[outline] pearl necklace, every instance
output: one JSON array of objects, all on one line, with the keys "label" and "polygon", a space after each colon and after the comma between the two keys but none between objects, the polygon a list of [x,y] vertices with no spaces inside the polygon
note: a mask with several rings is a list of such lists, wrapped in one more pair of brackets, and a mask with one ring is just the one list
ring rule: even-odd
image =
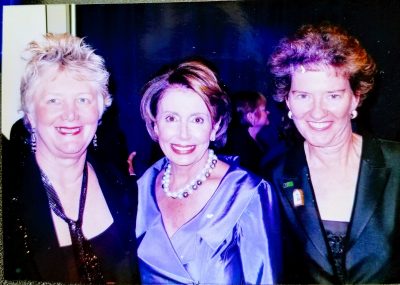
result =
[{"label": "pearl necklace", "polygon": [[210,176],[212,171],[215,167],[218,160],[217,156],[215,155],[213,150],[209,149],[208,159],[206,164],[200,173],[188,184],[186,186],[175,192],[169,191],[170,180],[171,172],[171,165],[168,161],[162,179],[162,188],[165,194],[169,197],[174,199],[179,198],[179,199],[186,198],[194,191],[192,190],[197,190],[203,183]]}]

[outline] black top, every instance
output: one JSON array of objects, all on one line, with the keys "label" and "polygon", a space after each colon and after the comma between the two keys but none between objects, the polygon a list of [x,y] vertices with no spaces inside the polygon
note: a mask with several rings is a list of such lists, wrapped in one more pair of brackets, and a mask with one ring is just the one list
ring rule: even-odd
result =
[{"label": "black top", "polygon": [[341,282],[341,283],[345,283],[345,278],[346,274],[345,269],[345,241],[348,224],[347,222],[331,221],[323,220],[323,225],[325,229],[326,236],[332,257],[332,265],[337,275]]},{"label": "black top", "polygon": [[[67,282],[77,282],[77,272],[71,246],[60,247],[57,238],[46,193],[41,180],[39,168],[33,155],[26,150],[14,150],[10,144],[10,151],[3,159],[3,230],[4,252],[4,277],[8,280],[29,280]],[[106,281],[122,283],[137,283],[139,279],[137,271],[136,248],[134,232],[136,219],[137,197],[136,181],[130,181],[128,177],[123,176],[113,165],[88,156],[88,162],[93,166],[102,191],[114,221],[112,225],[104,232],[90,240],[94,251],[99,259]]]},{"label": "black top", "polygon": [[[117,282],[118,284],[123,283],[130,283],[132,279],[132,268],[130,268],[130,262],[129,257],[125,252],[122,246],[122,243],[117,243],[116,241],[120,240],[118,229],[113,223],[106,231],[95,237],[89,240],[94,252],[100,261],[101,272],[104,274],[104,280]],[[39,266],[44,269],[41,271],[41,279],[48,281],[58,281],[79,283],[79,279],[76,262],[74,258],[73,249],[71,245],[70,246],[60,247],[55,247],[50,251],[48,251],[45,263]],[[64,267],[60,267],[59,257],[62,257],[63,261],[68,266]],[[13,278],[5,278],[8,279],[15,279]]]}]

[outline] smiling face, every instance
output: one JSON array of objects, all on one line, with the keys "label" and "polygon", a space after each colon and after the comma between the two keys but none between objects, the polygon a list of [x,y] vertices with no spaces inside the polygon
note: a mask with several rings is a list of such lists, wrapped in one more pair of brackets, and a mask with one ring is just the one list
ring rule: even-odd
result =
[{"label": "smiling face", "polygon": [[100,114],[101,97],[94,90],[91,84],[87,81],[79,81],[75,79],[67,72],[57,72],[57,75],[49,77],[44,76],[38,90],[33,94],[30,108],[28,116],[31,126],[36,129],[37,145],[36,155],[43,155],[48,157],[63,158],[69,158],[78,157],[85,153],[96,131]]},{"label": "smiling face", "polygon": [[332,67],[327,69],[322,69],[318,71],[297,71],[293,73],[290,91],[286,102],[288,107],[293,112],[293,120],[297,128],[301,134],[309,144],[320,147],[334,146],[342,142],[350,137],[352,133],[351,124],[351,112],[356,109],[359,101],[358,97],[354,96],[350,86],[349,80],[343,76],[337,74]]},{"label": "smiling face", "polygon": [[158,103],[156,121],[154,129],[158,137],[158,141],[161,148],[166,157],[173,163],[181,166],[194,164],[207,157],[205,155],[207,152],[211,138],[215,137],[217,126],[213,129],[213,124],[211,116],[205,103],[200,96],[190,89],[175,85],[167,89]]}]

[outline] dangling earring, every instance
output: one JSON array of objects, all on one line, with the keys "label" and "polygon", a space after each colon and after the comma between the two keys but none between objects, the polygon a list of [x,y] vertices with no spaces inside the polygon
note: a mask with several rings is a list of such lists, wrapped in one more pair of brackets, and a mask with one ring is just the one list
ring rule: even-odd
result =
[{"label": "dangling earring", "polygon": [[356,110],[353,110],[351,113],[351,119],[355,119],[357,117],[358,113]]},{"label": "dangling earring", "polygon": [[293,115],[291,111],[289,109],[288,114],[288,118],[291,119],[292,119]]},{"label": "dangling earring", "polygon": [[212,133],[210,137],[210,141],[213,142],[214,142],[216,137],[214,136],[216,136],[215,133]]},{"label": "dangling earring", "polygon": [[97,139],[97,135],[95,134],[92,141],[94,149],[95,147],[95,150],[98,146]]},{"label": "dangling earring", "polygon": [[31,136],[30,141],[31,149],[32,153],[35,153],[36,151],[36,141],[35,128],[32,128],[31,132]]}]

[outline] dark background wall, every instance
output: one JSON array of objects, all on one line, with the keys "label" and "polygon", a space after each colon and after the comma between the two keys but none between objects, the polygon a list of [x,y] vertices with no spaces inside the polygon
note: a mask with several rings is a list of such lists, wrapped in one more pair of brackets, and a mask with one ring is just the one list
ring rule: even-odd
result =
[{"label": "dark background wall", "polygon": [[[153,160],[151,143],[139,114],[140,88],[164,65],[192,56],[200,56],[212,62],[219,72],[221,78],[231,93],[245,89],[262,91],[269,98],[270,88],[266,63],[271,52],[281,37],[293,33],[301,24],[327,21],[341,25],[358,38],[376,61],[379,69],[375,88],[358,112],[359,116],[356,122],[359,129],[366,130],[380,137],[396,140],[400,140],[400,22],[400,0],[368,0],[364,1],[326,0],[267,0],[269,1],[212,2],[92,5],[77,5],[77,35],[86,37],[86,41],[94,47],[105,59],[111,75],[111,91],[115,99],[115,103],[108,116],[112,122],[110,136],[116,135],[118,123],[128,151],[138,150],[137,165],[139,173]],[[280,110],[270,99],[268,105],[274,112],[273,121],[278,119]]]}]

